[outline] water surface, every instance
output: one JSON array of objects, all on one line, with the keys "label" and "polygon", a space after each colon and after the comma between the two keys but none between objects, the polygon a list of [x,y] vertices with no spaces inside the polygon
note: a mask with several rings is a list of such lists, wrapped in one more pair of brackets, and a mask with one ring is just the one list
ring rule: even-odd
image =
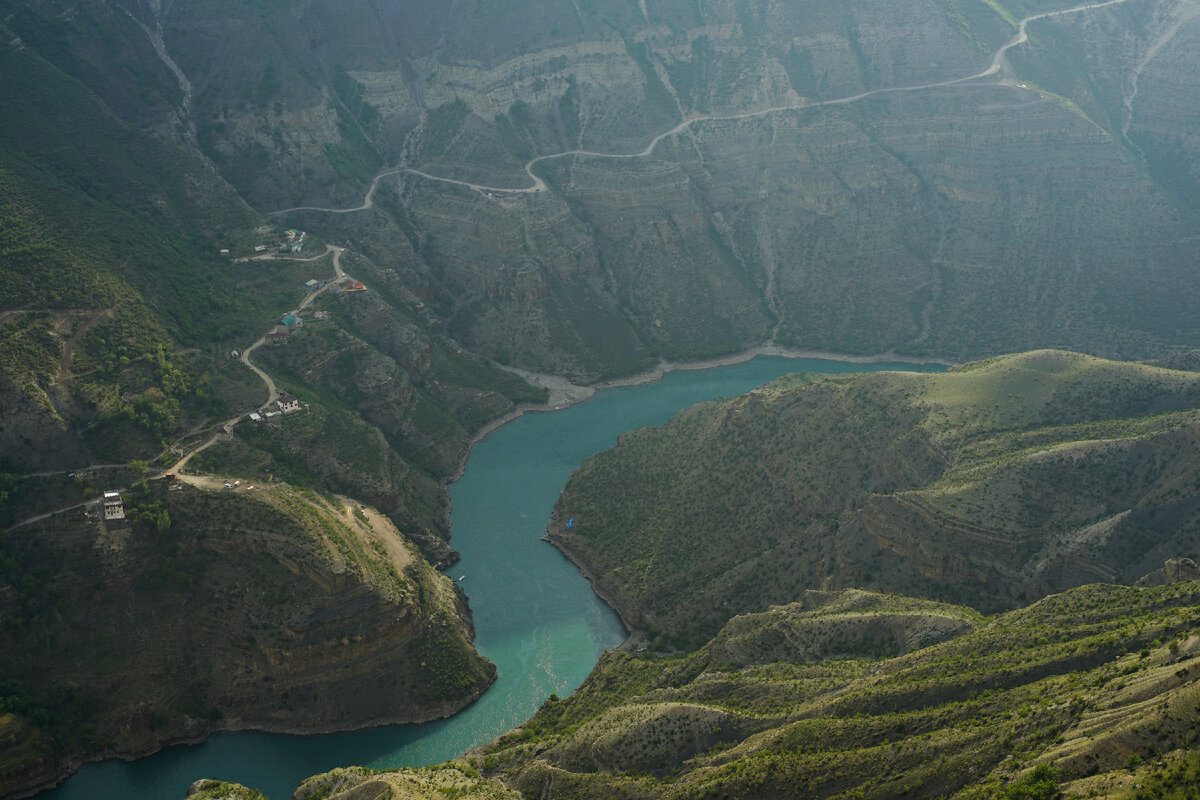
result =
[{"label": "water surface", "polygon": [[664,424],[678,410],[704,400],[740,394],[783,374],[800,371],[834,373],[888,369],[937,370],[941,367],[762,357],[737,365],[697,371],[677,371],[652,384],[603,390],[587,402],[559,412],[527,414],[496,430],[474,447],[461,480],[451,486],[453,543],[463,558],[448,570],[469,596],[476,626],[478,650],[497,665],[499,678],[478,702],[449,720],[426,724],[389,726],[351,733],[307,737],[256,733],[216,734],[203,745],[173,747],[137,762],[109,762],[88,766],[57,789],[38,796],[40,800],[182,800],[191,781],[212,776],[245,784],[279,800],[287,797],[304,778],[340,766],[363,764],[373,767],[418,766],[447,760],[488,741],[528,719],[552,692],[567,695],[583,681],[603,651],[620,643],[625,633],[616,615],[595,596],[583,576],[554,548],[542,541],[550,512],[570,473],[588,456],[615,445],[618,435],[642,426]]}]

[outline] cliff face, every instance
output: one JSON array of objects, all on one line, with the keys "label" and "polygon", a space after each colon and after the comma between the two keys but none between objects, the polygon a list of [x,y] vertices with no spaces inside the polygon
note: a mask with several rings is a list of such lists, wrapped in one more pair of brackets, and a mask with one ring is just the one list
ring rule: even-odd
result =
[{"label": "cliff face", "polygon": [[578,560],[626,618],[652,632],[687,641],[716,630],[731,614],[791,601],[804,588],[866,587],[962,602],[987,611],[1014,607],[1067,587],[1098,581],[1133,583],[1171,558],[1196,553],[1196,424],[1200,387],[1194,374],[1051,351],[1003,357],[939,375],[887,373],[806,382],[786,379],[736,399],[693,406],[665,426],[623,436],[617,448],[589,459],[570,480],[556,509],[556,520],[575,519],[572,528],[553,523],[550,538]]},{"label": "cliff face", "polygon": [[[681,360],[732,351],[767,340],[813,349],[934,353],[959,358],[1049,345],[1120,357],[1152,356],[1191,343],[1199,298],[1190,287],[1188,241],[1195,235],[1196,157],[1186,133],[1197,109],[1186,79],[1200,20],[1182,3],[1125,4],[1039,18],[1028,23],[1029,41],[1007,51],[994,76],[953,83],[986,71],[1022,17],[1072,8],[1070,3],[803,3],[764,7],[736,0],[690,9],[612,3],[468,5],[455,14],[413,7],[282,6],[231,22],[232,10],[214,2],[161,11],[165,42],[194,83],[201,144],[227,176],[263,210],[298,205],[356,207],[378,165],[400,165],[376,193],[383,202],[349,222],[306,212],[305,224],[337,224],[378,249],[443,301],[437,311],[464,345],[505,362],[590,379],[638,370],[663,357]],[[530,169],[546,191],[505,192],[535,186]]]},{"label": "cliff face", "polygon": [[6,795],[62,776],[66,765],[97,757],[143,755],[171,742],[202,739],[213,731],[249,729],[311,733],[395,722],[419,722],[449,715],[477,697],[494,678],[494,667],[475,653],[466,602],[449,581],[431,569],[387,519],[371,509],[365,516],[346,500],[299,492],[281,484],[216,493],[189,487],[169,490],[163,484],[127,495],[130,524],[102,524],[93,518],[61,516],[3,538],[4,570],[0,588],[10,612],[3,630],[3,672],[14,694],[5,703],[41,746],[41,772],[34,758],[6,764],[0,791]]},{"label": "cliff face", "polygon": [[[75,9],[82,22],[59,36],[54,0],[42,0],[10,21],[17,33],[42,46],[132,123],[200,152],[262,212],[298,206],[356,209],[373,185],[370,206],[346,215],[297,210],[289,222],[346,235],[420,297],[461,343],[500,361],[589,380],[634,371],[658,360],[708,356],[767,341],[815,349],[934,353],[958,359],[1051,345],[1116,357],[1154,357],[1192,343],[1200,300],[1189,271],[1200,195],[1196,149],[1188,133],[1198,112],[1191,76],[1200,19],[1185,2],[1121,3],[1073,11],[1072,3],[806,2],[770,6],[733,0],[689,8],[613,2],[460,4],[453,11],[410,4],[284,3],[250,10],[222,2]],[[104,77],[101,53],[116,30],[130,40],[107,72],[142,65],[146,104],[136,107]],[[1025,41],[1001,52],[1029,16]]]}]

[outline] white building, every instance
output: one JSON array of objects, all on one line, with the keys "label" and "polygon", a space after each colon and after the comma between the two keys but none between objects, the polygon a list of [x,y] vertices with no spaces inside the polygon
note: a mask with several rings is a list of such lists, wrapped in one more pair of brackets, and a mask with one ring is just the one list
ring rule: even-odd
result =
[{"label": "white building", "polygon": [[121,520],[125,518],[122,499],[120,493],[115,490],[109,490],[104,492],[102,501],[105,520]]},{"label": "white building", "polygon": [[300,411],[301,407],[299,400],[294,396],[287,393],[280,393],[277,402],[279,411],[284,414]]}]

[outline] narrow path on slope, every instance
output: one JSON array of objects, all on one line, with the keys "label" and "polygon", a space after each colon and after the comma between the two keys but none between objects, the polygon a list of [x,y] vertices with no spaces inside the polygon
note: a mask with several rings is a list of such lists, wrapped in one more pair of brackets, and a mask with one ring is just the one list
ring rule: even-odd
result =
[{"label": "narrow path on slope", "polygon": [[294,211],[306,210],[333,213],[349,213],[373,207],[372,197],[381,178],[401,173],[410,173],[433,181],[465,187],[481,192],[512,194],[534,194],[549,190],[547,184],[532,171],[541,162],[572,156],[615,159],[633,159],[649,157],[660,142],[681,132],[699,122],[746,119],[775,113],[847,104],[880,94],[920,91],[951,86],[998,75],[997,84],[1013,85],[1006,54],[1009,50],[1028,41],[1027,26],[1033,21],[1121,4],[1129,0],[1106,0],[1028,16],[1019,21],[1017,33],[994,53],[987,68],[977,73],[959,78],[909,86],[880,88],[841,98],[808,103],[797,103],[726,115],[690,115],[672,128],[655,136],[643,150],[633,153],[606,153],[579,149],[535,157],[525,164],[524,170],[532,182],[531,186],[520,188],[497,187],[437,176],[414,168],[399,167],[380,174],[373,180],[362,205],[352,208],[299,207],[272,212],[265,216],[275,216]]},{"label": "narrow path on slope", "polygon": [[321,212],[345,214],[369,209],[373,207],[373,197],[381,180],[386,177],[408,171],[413,171],[406,168],[395,168],[376,175],[364,197],[363,203],[356,207],[340,209],[308,206],[294,207],[265,213],[264,216],[269,218],[297,211],[317,211]]},{"label": "narrow path on slope", "polygon": [[989,76],[999,73],[1008,66],[1006,55],[1008,50],[1028,41],[1027,28],[1028,23],[1036,20],[1121,4],[1128,0],[1105,0],[1105,2],[1093,3],[1060,10],[1040,13],[1023,18],[1019,23],[1017,34],[1006,44],[1001,47],[993,56],[990,66],[983,72],[962,80]]},{"label": "narrow path on slope", "polygon": [[[235,426],[246,414],[238,415],[217,425],[212,435],[183,455],[171,466],[145,477],[159,478],[168,473],[176,474],[181,480],[199,486],[220,488],[221,481],[200,476],[186,476],[179,474],[194,456],[215,444]],[[318,256],[303,257],[272,256],[280,260],[315,261],[332,253],[335,280],[306,296],[297,308],[304,309],[332,287],[348,278],[339,261],[345,249],[328,243],[324,252]],[[241,353],[239,360],[257,374],[268,390],[268,399],[256,409],[263,410],[278,399],[279,393],[273,378],[249,359],[250,353],[267,342],[265,333]],[[86,506],[97,501],[93,499],[60,507],[23,519],[10,525],[4,530],[11,530],[34,523],[60,513]],[[104,309],[85,322],[76,333],[76,338],[112,313],[112,309]],[[87,466],[78,471],[129,469],[129,463]],[[32,476],[47,476],[61,473],[57,471],[32,473]],[[60,366],[60,374],[69,367],[69,359],[64,355],[64,362]]]},{"label": "narrow path on slope", "polygon": [[[347,278],[339,262],[344,248],[327,243],[325,252],[318,257],[299,258],[275,257],[281,260],[312,261],[333,252],[333,264],[336,280],[325,285],[305,297],[298,306],[298,310],[305,308],[339,282]],[[272,377],[250,360],[250,354],[266,342],[266,332],[252,344],[242,351],[239,360],[257,374],[268,390],[268,398],[257,410],[265,409],[279,398],[278,389]],[[187,464],[193,456],[211,446],[227,433],[244,417],[243,413],[222,423],[208,439],[184,455],[165,471],[178,474]]]}]

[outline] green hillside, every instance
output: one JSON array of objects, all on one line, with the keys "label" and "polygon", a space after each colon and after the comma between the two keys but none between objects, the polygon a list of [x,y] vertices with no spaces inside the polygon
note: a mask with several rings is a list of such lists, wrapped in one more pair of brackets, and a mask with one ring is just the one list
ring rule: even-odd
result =
[{"label": "green hillside", "polygon": [[[924,630],[954,609],[918,609],[911,601],[836,593],[732,620],[719,637],[695,653],[666,659],[610,653],[571,699],[549,701],[530,722],[476,754],[475,762],[528,797],[781,797],[1048,798],[1053,796],[1124,797],[1124,789],[1176,786],[1195,770],[1194,749],[1200,744],[1197,617],[1198,583],[1149,589],[1091,586],[1052,596],[1030,607],[984,620],[957,609],[960,630],[940,634],[949,640],[889,658],[865,651],[890,645],[886,637],[859,639],[865,617],[907,630]],[[781,642],[775,650],[730,660],[720,646],[732,636],[771,636],[782,627],[820,631],[829,643],[823,651],[806,650],[803,637]]]},{"label": "green hillside", "polygon": [[5,599],[0,625],[0,751],[0,796],[51,784],[78,768],[82,759],[143,756],[174,740],[200,740],[215,731],[256,729],[303,733],[355,728],[371,724],[424,721],[449,715],[476,698],[495,677],[495,668],[475,652],[465,600],[380,513],[354,514],[357,503],[280,484],[213,491],[159,481],[140,484],[125,495],[128,524],[101,522],[98,505],[0,535],[0,592]]},{"label": "green hillside", "polygon": [[[450,562],[445,481],[464,457],[466,443],[484,424],[545,393],[457,346],[433,325],[419,300],[367,258],[346,254],[343,264],[371,290],[324,302],[332,318],[293,338],[292,346],[255,358],[308,403],[308,412],[256,430],[247,423],[189,464],[223,476],[200,483],[219,488],[226,479],[270,487],[256,496],[167,491],[155,483],[130,498],[132,525],[106,530],[81,506],[104,490],[154,476],[268,398],[264,381],[229,353],[248,347],[301,301],[305,280],[330,277],[334,265],[315,233],[307,236],[305,261],[263,258],[256,248],[274,252],[283,232],[261,219],[187,142],[131,126],[136,96],[120,69],[101,77],[91,68],[108,57],[91,36],[118,42],[111,28],[87,25],[87,15],[115,12],[115,30],[134,25],[118,8],[94,6],[63,28],[33,19],[34,7],[7,5],[0,31],[0,319],[0,744],[0,796],[26,792],[60,779],[89,758],[144,755],[171,741],[201,740],[214,731],[248,729],[317,732],[447,716],[477,696],[495,675],[476,652],[466,603],[420,554]],[[379,509],[352,516],[350,500],[328,501],[331,489]],[[139,44],[109,56],[136,61]]]},{"label": "green hillside", "polygon": [[26,468],[81,466],[103,451],[108,460],[152,459],[165,444],[190,426],[224,413],[242,398],[245,375],[205,356],[243,334],[244,327],[262,325],[264,309],[281,302],[279,281],[290,276],[255,281],[254,291],[239,290],[244,271],[218,256],[218,249],[248,242],[257,219],[232,190],[197,159],[125,126],[82,84],[57,69],[5,27],[6,46],[0,50],[0,101],[6,110],[0,123],[0,289],[0,392],[9,410],[0,443],[7,452],[21,453]]},{"label": "green hillside", "polygon": [[451,765],[419,770],[342,769],[307,780],[295,798],[422,797],[411,786],[453,779],[460,797],[497,796],[498,784],[524,798],[898,798],[1049,800],[1054,797],[1135,798],[1192,798],[1200,765],[1200,635],[1200,582],[1148,588],[1093,585],[1074,589],[988,619],[967,608],[853,590],[806,593],[800,601],[732,619],[713,640],[694,652],[668,657],[610,651],[571,698],[552,697],[528,723]]},{"label": "green hillside", "polygon": [[[259,218],[193,150],[135,130],[108,105],[127,112],[82,64],[99,56],[86,43],[106,32],[79,27],[59,31],[27,7],[12,13],[0,57],[0,102],[8,111],[0,122],[0,391],[7,412],[0,433],[6,475],[137,460],[166,466],[223,421],[266,401],[261,381],[228,354],[254,341],[300,301],[304,281],[333,273],[314,236],[309,236],[307,260],[233,260],[263,245],[273,251],[282,233]],[[335,420],[320,430],[289,430],[271,442],[255,442],[256,455],[212,449],[202,464],[213,471],[255,477],[281,473],[309,488],[328,485],[376,504],[414,535],[432,557],[449,561],[446,496],[440,482],[457,468],[469,438],[489,420],[509,412],[517,402],[542,400],[544,393],[453,344],[436,329],[412,292],[369,258],[347,254],[346,266],[371,284],[371,292],[342,299],[336,321],[315,337],[297,336],[293,348],[255,356],[292,389],[318,402]],[[367,375],[350,394],[342,394],[346,373],[321,374],[313,368],[330,348],[343,348],[341,367]],[[0,500],[0,524],[7,525],[41,509],[22,491]],[[339,452],[369,440],[373,454]]]},{"label": "green hillside", "polygon": [[640,430],[622,437],[616,448],[589,459],[570,480],[557,506],[550,538],[579,563],[630,624],[679,644],[710,636],[731,616],[790,601],[806,588],[858,587],[936,597],[990,611],[1017,606],[1070,586],[1099,580],[1133,582],[1176,555],[1196,556],[1200,477],[1193,462],[1200,411],[1200,375],[1055,351],[1039,351],[978,362],[941,374],[885,373],[816,379],[792,376],[735,399],[696,405],[662,428]]}]

